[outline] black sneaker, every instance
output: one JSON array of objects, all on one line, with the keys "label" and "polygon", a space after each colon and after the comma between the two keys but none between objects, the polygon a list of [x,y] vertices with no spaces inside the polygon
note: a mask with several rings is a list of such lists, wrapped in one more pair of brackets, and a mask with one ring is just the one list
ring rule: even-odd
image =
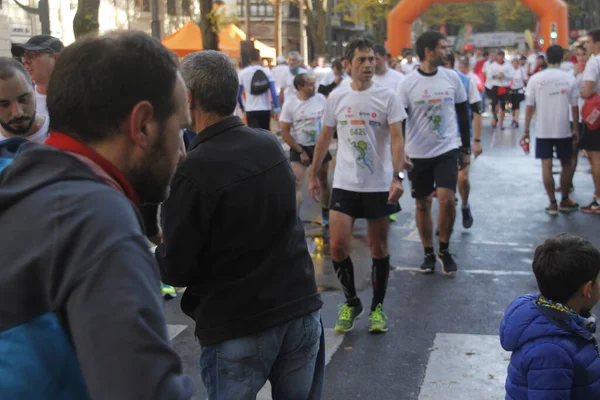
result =
[{"label": "black sneaker", "polygon": [[443,251],[439,253],[437,258],[441,264],[443,273],[447,275],[451,275],[457,272],[458,268],[449,251]]},{"label": "black sneaker", "polygon": [[424,274],[433,274],[435,271],[437,260],[435,254],[431,253],[432,254],[426,254],[424,260],[423,264],[420,267],[420,272]]},{"label": "black sneaker", "polygon": [[473,218],[470,208],[470,206],[465,207],[467,208],[462,208],[462,219],[463,227],[467,229],[471,227],[472,226],[474,221]]}]

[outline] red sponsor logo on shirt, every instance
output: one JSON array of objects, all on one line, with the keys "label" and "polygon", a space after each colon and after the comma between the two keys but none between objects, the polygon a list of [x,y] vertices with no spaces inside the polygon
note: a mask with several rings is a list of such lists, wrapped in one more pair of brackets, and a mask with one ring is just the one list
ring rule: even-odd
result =
[{"label": "red sponsor logo on shirt", "polygon": [[371,118],[376,118],[377,117],[377,113],[375,112],[373,112],[371,116],[373,117]]}]

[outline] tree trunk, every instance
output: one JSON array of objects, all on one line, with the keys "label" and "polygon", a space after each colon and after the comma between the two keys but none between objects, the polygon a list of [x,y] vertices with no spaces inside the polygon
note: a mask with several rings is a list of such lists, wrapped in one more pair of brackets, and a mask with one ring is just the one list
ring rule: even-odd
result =
[{"label": "tree trunk", "polygon": [[200,0],[200,19],[199,23],[201,30],[203,42],[203,50],[219,50],[218,25],[218,17],[213,8],[213,0]]},{"label": "tree trunk", "polygon": [[311,29],[311,36],[313,39],[313,48],[315,57],[326,55],[326,38],[327,18],[324,3],[325,0],[307,0],[307,29]]},{"label": "tree trunk", "polygon": [[282,56],[282,8],[282,4],[284,0],[274,0],[274,12],[275,16],[274,27],[274,42],[277,56]]},{"label": "tree trunk", "polygon": [[75,38],[80,38],[87,35],[97,35],[99,28],[99,12],[100,0],[79,0],[77,10],[73,20],[73,29]]}]

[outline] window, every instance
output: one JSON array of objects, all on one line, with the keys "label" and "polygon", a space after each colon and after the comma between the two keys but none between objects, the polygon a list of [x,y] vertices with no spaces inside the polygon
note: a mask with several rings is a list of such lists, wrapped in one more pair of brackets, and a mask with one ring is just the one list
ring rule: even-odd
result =
[{"label": "window", "polygon": [[[250,0],[250,15],[253,17],[272,17],[274,14],[274,9],[272,3],[268,0]],[[246,7],[245,0],[237,0],[237,17],[244,17],[245,15]]]},{"label": "window", "polygon": [[182,11],[182,15],[187,16],[191,16],[191,5],[190,0],[182,0],[181,3]]},{"label": "window", "polygon": [[175,16],[177,12],[176,9],[176,0],[167,0],[167,14],[171,16]]},{"label": "window", "polygon": [[297,5],[291,2],[289,4],[289,9],[288,18],[291,19],[299,19],[300,15],[299,9]]}]

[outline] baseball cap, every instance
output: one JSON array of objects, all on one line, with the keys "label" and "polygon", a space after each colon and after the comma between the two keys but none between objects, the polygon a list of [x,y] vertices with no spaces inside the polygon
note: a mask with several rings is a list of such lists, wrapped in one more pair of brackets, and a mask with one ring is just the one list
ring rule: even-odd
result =
[{"label": "baseball cap", "polygon": [[13,56],[17,57],[21,57],[26,50],[35,51],[40,51],[47,52],[58,53],[64,49],[64,46],[61,40],[52,36],[48,35],[37,35],[30,38],[26,43],[22,44],[13,44],[11,50]]}]

